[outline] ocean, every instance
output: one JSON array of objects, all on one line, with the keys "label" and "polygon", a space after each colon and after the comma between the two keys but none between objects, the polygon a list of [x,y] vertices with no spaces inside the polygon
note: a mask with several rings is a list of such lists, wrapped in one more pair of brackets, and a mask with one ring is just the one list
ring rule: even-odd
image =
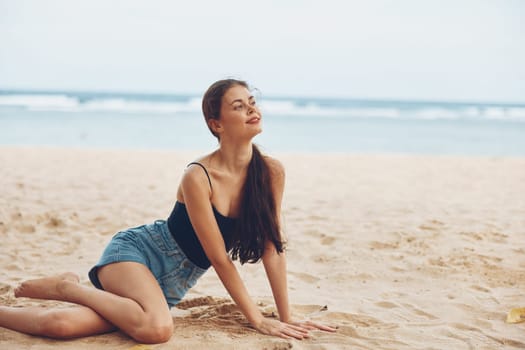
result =
[{"label": "ocean", "polygon": [[[348,153],[377,153],[492,156],[525,156],[525,104],[460,102],[412,101],[283,97],[270,97],[261,95],[258,102],[263,114],[263,133],[254,140],[267,152]],[[208,151],[218,145],[207,129],[200,110],[201,97],[195,95],[46,91],[0,91],[0,145],[45,146],[92,148],[195,150]]]}]

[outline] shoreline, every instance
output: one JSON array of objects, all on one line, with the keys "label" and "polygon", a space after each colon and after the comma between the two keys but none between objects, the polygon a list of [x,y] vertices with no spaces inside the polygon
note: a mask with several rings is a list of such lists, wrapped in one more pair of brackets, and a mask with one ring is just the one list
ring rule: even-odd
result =
[{"label": "shoreline", "polygon": [[[486,348],[518,349],[525,346],[525,324],[505,324],[506,313],[512,308],[525,306],[525,266],[522,239],[525,228],[525,157],[475,156],[438,156],[395,154],[329,154],[275,153],[285,166],[287,175],[283,208],[283,227],[289,240],[288,259],[290,299],[294,312],[340,326],[337,334],[315,333],[315,338],[303,341],[291,341],[263,336],[246,327],[211,268],[187,295],[185,308],[173,309],[175,332],[169,343],[151,346],[162,350],[178,345],[196,350],[214,348],[244,348],[355,349]],[[22,280],[71,270],[81,275],[81,283],[88,284],[87,271],[96,261],[106,243],[118,230],[167,217],[173,206],[178,182],[186,164],[202,153],[195,151],[110,149],[0,146],[0,233],[3,238],[0,257],[2,276],[0,287],[0,304],[17,306],[40,305],[40,301],[13,298],[13,288]],[[118,332],[110,334],[68,341],[58,341],[28,336],[0,328],[0,344],[8,348],[33,349],[86,349],[94,346],[121,349],[130,349],[135,343]],[[262,265],[247,265],[238,267],[250,293],[268,315],[275,310]],[[44,305],[57,305],[47,300]]]}]

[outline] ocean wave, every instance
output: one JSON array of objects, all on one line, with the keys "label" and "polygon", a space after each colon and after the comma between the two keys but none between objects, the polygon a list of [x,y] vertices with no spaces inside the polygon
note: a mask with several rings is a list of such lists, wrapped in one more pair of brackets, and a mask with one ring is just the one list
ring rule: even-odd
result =
[{"label": "ocean wave", "polygon": [[401,111],[397,108],[380,108],[371,106],[369,107],[351,107],[329,106],[324,106],[314,103],[298,104],[293,101],[279,101],[265,100],[261,105],[261,109],[265,112],[272,115],[295,116],[311,116],[342,117],[361,117],[365,118],[370,117],[399,118]]},{"label": "ocean wave", "polygon": [[181,102],[157,102],[135,101],[115,98],[113,99],[106,99],[89,101],[83,104],[83,110],[90,111],[108,111],[117,112],[140,113],[168,113],[191,112],[196,112],[200,111],[200,99],[192,99],[187,102],[179,103]]},{"label": "ocean wave", "polygon": [[[310,99],[278,99],[266,98],[261,101],[261,109],[265,115],[280,117],[321,117],[365,119],[370,118],[427,120],[448,120],[463,119],[525,121],[525,105],[467,104],[430,102],[366,101],[342,100],[335,101]],[[13,93],[0,93],[0,107],[19,108],[31,111],[91,112],[133,113],[160,114],[192,113],[201,114],[201,97],[178,97],[164,96],[160,97],[141,95],[133,97],[107,94],[103,96],[63,94]]]},{"label": "ocean wave", "polygon": [[22,107],[29,110],[34,109],[48,109],[52,110],[73,109],[78,107],[79,103],[77,98],[66,96],[68,95],[26,94],[21,95],[11,94],[0,95],[0,106],[7,106]]},{"label": "ocean wave", "polygon": [[434,106],[432,105],[407,108],[399,107],[394,105],[389,107],[366,106],[356,107],[338,107],[322,106],[314,104],[298,105],[290,101],[284,102],[265,102],[262,107],[264,111],[271,115],[294,116],[300,116],[358,118],[406,119],[419,120],[476,120],[496,120],[525,121],[525,107],[497,107],[475,106],[452,107],[446,106]]},{"label": "ocean wave", "polygon": [[28,94],[22,95],[0,95],[0,107],[4,106],[9,107],[17,107],[32,111],[46,111],[79,112],[87,111],[96,112],[111,112],[134,113],[165,113],[196,112],[200,112],[200,99],[194,98],[181,102],[137,100],[114,97],[102,98],[84,99],[77,97],[65,95]]}]

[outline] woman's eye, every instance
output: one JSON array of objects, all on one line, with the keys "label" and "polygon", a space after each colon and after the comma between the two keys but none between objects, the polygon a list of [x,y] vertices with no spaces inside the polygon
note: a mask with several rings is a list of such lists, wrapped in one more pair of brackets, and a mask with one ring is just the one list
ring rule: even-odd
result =
[{"label": "woman's eye", "polygon": [[235,111],[236,110],[239,110],[243,108],[243,105],[238,105],[234,106]]}]

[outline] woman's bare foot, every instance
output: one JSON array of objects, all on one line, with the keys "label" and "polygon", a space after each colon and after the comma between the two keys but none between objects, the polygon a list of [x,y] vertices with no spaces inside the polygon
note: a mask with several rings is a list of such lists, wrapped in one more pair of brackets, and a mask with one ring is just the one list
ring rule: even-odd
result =
[{"label": "woman's bare foot", "polygon": [[15,297],[24,297],[42,299],[61,300],[60,294],[58,286],[64,282],[70,282],[79,283],[79,276],[71,272],[67,272],[62,274],[54,276],[30,280],[22,282],[14,291]]}]

